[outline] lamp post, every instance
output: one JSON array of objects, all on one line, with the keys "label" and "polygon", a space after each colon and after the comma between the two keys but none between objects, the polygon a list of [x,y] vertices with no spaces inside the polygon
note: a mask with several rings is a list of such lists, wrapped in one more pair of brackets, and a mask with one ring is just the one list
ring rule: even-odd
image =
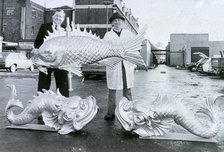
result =
[{"label": "lamp post", "polygon": [[108,5],[112,4],[111,3],[111,1],[104,1],[104,5],[106,5],[106,32],[108,32]]},{"label": "lamp post", "polygon": [[5,0],[2,0],[2,6],[1,19],[1,31],[3,34],[4,30],[3,24],[4,22],[4,6]]},{"label": "lamp post", "polygon": [[72,21],[75,25],[75,12],[76,4],[76,0],[73,0],[72,11]]}]

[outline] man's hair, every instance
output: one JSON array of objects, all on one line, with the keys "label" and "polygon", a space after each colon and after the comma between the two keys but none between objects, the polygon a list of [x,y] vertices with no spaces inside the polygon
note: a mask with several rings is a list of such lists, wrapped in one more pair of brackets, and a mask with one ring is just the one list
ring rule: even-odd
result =
[{"label": "man's hair", "polygon": [[64,10],[58,9],[56,11],[55,9],[54,15],[57,11],[58,12],[64,13],[63,14],[65,18],[65,14]]}]

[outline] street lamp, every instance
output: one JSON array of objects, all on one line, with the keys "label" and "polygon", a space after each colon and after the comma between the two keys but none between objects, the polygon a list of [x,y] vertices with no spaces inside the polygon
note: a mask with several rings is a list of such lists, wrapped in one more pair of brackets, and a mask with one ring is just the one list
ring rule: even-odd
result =
[{"label": "street lamp", "polygon": [[108,33],[108,5],[112,4],[111,3],[111,1],[104,1],[104,5],[106,5],[106,30]]},{"label": "street lamp", "polygon": [[73,0],[72,11],[72,23],[73,21],[75,25],[75,12],[76,4],[76,0]]}]

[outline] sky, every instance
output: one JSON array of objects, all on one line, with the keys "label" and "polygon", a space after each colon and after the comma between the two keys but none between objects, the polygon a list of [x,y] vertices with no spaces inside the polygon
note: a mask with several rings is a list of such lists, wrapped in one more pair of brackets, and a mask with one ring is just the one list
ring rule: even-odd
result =
[{"label": "sky", "polygon": [[[156,46],[160,48],[165,48],[170,40],[170,34],[175,33],[191,33],[189,34],[198,33],[209,33],[209,41],[224,41],[224,0],[123,0],[127,8],[131,8],[133,16],[139,19],[139,24],[141,29],[144,25],[148,26],[146,37],[148,39]],[[65,5],[72,6],[73,0],[31,0],[44,6],[45,2],[47,7],[55,7]]]}]

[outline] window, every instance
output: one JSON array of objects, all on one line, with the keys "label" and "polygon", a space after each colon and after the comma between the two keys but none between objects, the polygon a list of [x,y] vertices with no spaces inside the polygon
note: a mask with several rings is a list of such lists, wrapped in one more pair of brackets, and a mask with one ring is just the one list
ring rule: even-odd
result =
[{"label": "window", "polygon": [[39,11],[38,12],[38,18],[40,21],[43,17],[43,12]]},{"label": "window", "polygon": [[36,18],[37,16],[37,10],[32,8],[32,18]]},{"label": "window", "polygon": [[31,6],[32,8],[32,18],[39,19],[37,20],[42,20],[43,19],[44,11],[43,9],[33,5]]},{"label": "window", "polygon": [[31,35],[34,35],[34,26],[32,26],[31,29]]},{"label": "window", "polygon": [[27,57],[23,54],[19,54],[19,58],[22,60],[27,60]]}]

